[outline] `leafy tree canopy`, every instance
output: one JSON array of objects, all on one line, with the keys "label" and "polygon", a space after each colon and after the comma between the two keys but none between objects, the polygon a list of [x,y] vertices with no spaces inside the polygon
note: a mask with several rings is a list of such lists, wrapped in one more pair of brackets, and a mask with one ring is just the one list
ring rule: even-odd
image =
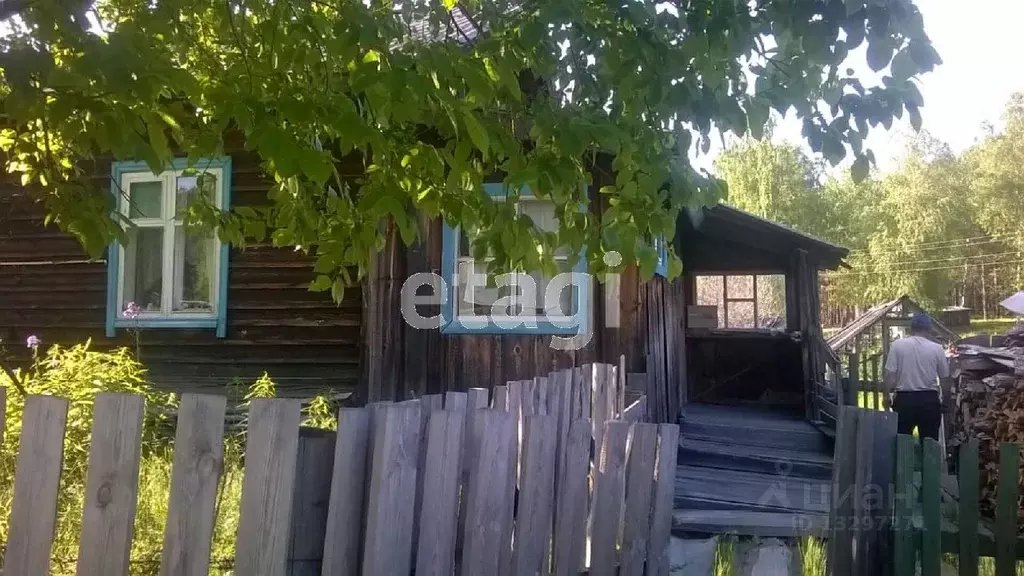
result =
[{"label": "leafy tree canopy", "polygon": [[[110,239],[124,239],[123,223],[110,218],[104,185],[84,179],[85,160],[102,155],[144,159],[157,171],[175,154],[195,159],[222,153],[226,133],[237,130],[276,180],[270,208],[221,213],[198,206],[189,218],[218,226],[221,237],[236,244],[264,240],[316,250],[318,268],[340,290],[381,244],[380,220],[393,217],[407,243],[418,236],[413,208],[480,232],[474,249],[492,252],[498,266],[536,269],[553,265],[545,246],[585,247],[596,268],[605,250],[617,250],[649,271],[655,258],[651,238],[672,233],[679,209],[716,200],[721,183],[689,165],[691,150],[708,148],[714,129],[759,138],[770,110],[796,113],[811,148],[835,164],[852,152],[854,175],[864,177],[873,155],[861,146],[870,128],[906,114],[918,125],[922,99],[913,78],[940,63],[912,0],[716,0],[607,2],[595,0],[384,2],[377,0],[97,0],[95,4],[57,0],[33,0],[8,22],[14,30],[0,40],[4,121],[0,144],[9,167],[37,190],[53,219],[97,256]],[[493,203],[483,195],[481,182],[497,175],[514,188],[526,184],[556,204],[561,225],[557,235],[538,232],[507,203]],[[602,189],[608,209],[596,216],[577,211],[596,150],[613,155],[614,185]],[[851,51],[866,44],[867,63],[876,71],[889,70],[878,85],[864,86],[843,63]],[[358,157],[358,174],[339,171],[340,159]]]}]

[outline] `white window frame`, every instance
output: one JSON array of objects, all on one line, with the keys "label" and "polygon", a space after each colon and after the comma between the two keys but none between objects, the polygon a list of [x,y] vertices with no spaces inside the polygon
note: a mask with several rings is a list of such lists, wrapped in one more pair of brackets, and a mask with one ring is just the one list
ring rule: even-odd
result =
[{"label": "white window frame", "polygon": [[[534,323],[544,320],[554,323],[568,323],[573,321],[576,316],[575,312],[565,314],[540,316],[536,314],[526,315],[516,315],[515,318],[527,323]],[[454,294],[455,298],[453,305],[457,322],[471,325],[475,323],[488,322],[477,314],[467,315],[462,313],[460,302],[460,291],[459,286],[455,286]],[[532,277],[530,273],[514,272],[513,281],[508,287],[511,291],[508,297],[512,305],[518,307],[523,304],[518,300],[523,297],[523,292],[520,288],[521,277]],[[461,244],[464,233],[459,230],[456,258],[456,269],[461,274],[463,264],[472,264],[475,273],[478,260],[470,255],[462,256],[461,251]],[[522,204],[531,203],[555,205],[550,200],[537,198],[531,194],[522,194],[515,204],[516,216],[522,215]],[[578,312],[581,304],[575,283],[570,283],[568,287],[571,295],[570,309]],[[536,304],[542,307],[546,306],[543,293],[537,292],[536,297]],[[570,261],[568,255],[560,256],[556,254],[553,258],[557,262],[566,264]],[[490,262],[494,258],[483,258],[483,264]],[[568,269],[567,274],[574,271]]]},{"label": "white window frame", "polygon": [[[164,319],[185,320],[199,319],[204,320],[216,319],[220,308],[223,304],[220,300],[221,265],[222,243],[214,233],[214,256],[211,292],[211,310],[202,312],[173,311],[173,302],[176,289],[174,253],[175,233],[179,230],[185,234],[183,220],[176,217],[175,210],[177,177],[191,175],[182,170],[168,170],[157,175],[146,172],[128,172],[121,174],[120,188],[122,192],[118,198],[118,208],[122,216],[138,228],[163,228],[161,286],[161,312],[141,311],[136,320]],[[162,218],[130,218],[130,184],[143,182],[162,182],[161,210]],[[117,274],[117,319],[126,320],[124,294],[126,253],[124,245],[120,245],[119,262]],[[217,179],[215,190],[215,206],[223,208],[224,173],[221,168],[209,168],[196,173],[214,175]]]}]

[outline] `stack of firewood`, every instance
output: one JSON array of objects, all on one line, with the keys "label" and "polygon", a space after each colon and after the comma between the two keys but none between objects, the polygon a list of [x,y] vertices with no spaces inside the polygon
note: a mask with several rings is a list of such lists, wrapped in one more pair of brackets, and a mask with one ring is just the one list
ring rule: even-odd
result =
[{"label": "stack of firewood", "polygon": [[[958,348],[958,369],[953,374],[957,376],[953,397],[954,412],[952,420],[953,433],[950,445],[954,447],[963,443],[970,438],[977,438],[980,446],[981,476],[981,511],[991,519],[996,510],[999,458],[999,444],[1007,442],[1024,443],[1024,327],[1018,326],[1008,334],[1002,347],[990,348],[975,346],[962,346]],[[1024,495],[1024,458],[1017,478]],[[1024,528],[1024,509],[1020,509],[1020,525]]]}]

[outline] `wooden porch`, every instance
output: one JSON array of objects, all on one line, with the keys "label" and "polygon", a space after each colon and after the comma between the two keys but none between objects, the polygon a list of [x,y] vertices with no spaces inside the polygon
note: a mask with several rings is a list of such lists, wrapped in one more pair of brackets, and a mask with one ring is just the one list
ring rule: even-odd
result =
[{"label": "wooden porch", "polygon": [[691,404],[684,407],[680,420],[680,440],[674,502],[673,534],[683,536],[698,533],[730,533],[749,536],[786,537],[805,535],[823,536],[827,533],[833,458],[833,441],[816,427],[802,418],[781,413],[744,407]]}]

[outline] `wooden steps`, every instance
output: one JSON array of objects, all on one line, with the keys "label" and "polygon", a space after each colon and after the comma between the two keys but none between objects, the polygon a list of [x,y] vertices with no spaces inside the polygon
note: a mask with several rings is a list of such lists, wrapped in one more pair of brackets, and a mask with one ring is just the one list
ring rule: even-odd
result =
[{"label": "wooden steps", "polygon": [[692,435],[681,437],[678,461],[692,466],[786,475],[827,480],[831,479],[832,457],[827,454],[762,446],[755,446],[721,442],[718,438]]},{"label": "wooden steps", "polygon": [[681,432],[674,500],[675,512],[673,531],[679,533],[731,533],[744,535],[784,537],[823,533],[827,527],[831,491],[832,441],[810,423],[789,416],[743,408],[701,405],[686,406],[681,422]]},{"label": "wooden steps", "polygon": [[674,536],[681,537],[697,533],[704,534],[735,534],[747,536],[788,538],[802,536],[826,537],[828,532],[829,518],[827,514],[780,513],[724,510],[677,510],[673,516],[672,532]]}]

